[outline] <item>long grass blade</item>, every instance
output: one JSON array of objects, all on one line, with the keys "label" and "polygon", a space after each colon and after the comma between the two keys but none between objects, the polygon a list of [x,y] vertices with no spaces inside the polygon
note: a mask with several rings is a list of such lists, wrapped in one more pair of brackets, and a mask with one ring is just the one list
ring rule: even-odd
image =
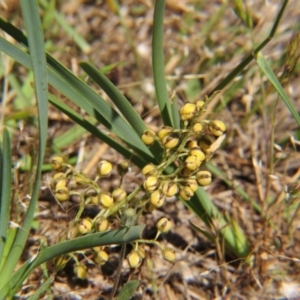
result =
[{"label": "long grass blade", "polygon": [[136,280],[131,280],[133,281],[128,281],[122,288],[119,293],[116,299],[117,300],[129,300],[133,298],[135,292],[140,284],[140,281]]},{"label": "long grass blade", "polygon": [[[125,97],[125,96],[121,94],[119,90],[114,86],[103,73],[91,65],[85,62],[80,63],[80,65],[87,74],[100,86],[111,99],[119,110],[135,131],[139,137],[143,134],[147,127],[143,121],[132,106]],[[156,141],[149,149],[156,158],[159,162],[162,154],[162,148]],[[128,144],[126,139],[124,142]],[[140,153],[140,156],[145,156]]]},{"label": "long grass blade", "polygon": [[219,212],[217,208],[206,193],[203,188],[200,187],[190,201],[184,201],[184,204],[190,208],[200,219],[202,219],[209,228],[213,228],[217,226],[215,229],[219,230],[220,239],[224,240],[227,253],[230,253],[236,257],[246,257],[249,253],[249,246],[246,239],[245,235],[242,233],[241,229],[233,228],[230,225]]},{"label": "long grass blade", "polygon": [[[125,120],[114,110],[94,91],[83,82],[77,78],[68,70],[53,59],[48,57],[51,63],[51,68],[48,68],[49,79],[49,83],[80,107],[86,111],[90,115],[96,119],[114,133],[130,147],[136,151],[139,155],[144,157],[149,161],[156,162],[156,160],[151,152],[144,144],[140,138]],[[8,42],[4,39],[0,37],[0,50],[10,55],[14,59],[23,65],[27,68],[31,68],[29,56],[17,47]]]},{"label": "long grass blade", "polygon": [[62,65],[52,58],[48,57],[48,62],[50,66],[50,71],[54,71],[53,78],[54,82],[52,83],[52,75],[50,78],[50,83],[62,93],[80,107],[86,111],[115,134],[139,154],[147,156],[151,161],[155,158],[144,144],[137,133],[133,129],[110,105],[93,90],[64,67]]},{"label": "long grass blade", "polygon": [[291,101],[286,94],[284,90],[279,81],[272,70],[270,66],[264,57],[261,52],[259,52],[256,57],[256,61],[260,68],[266,76],[278,93],[291,113],[300,128],[300,118],[298,113],[296,109]]},{"label": "long grass blade", "polygon": [[12,165],[11,158],[12,160],[11,146],[9,134],[8,130],[5,127],[3,130],[3,135],[1,143],[0,154],[0,192],[1,190],[0,199],[0,261],[2,264],[2,256],[4,252],[4,248],[7,241],[7,232],[8,228],[10,211],[11,191],[11,187],[12,175],[11,171]]},{"label": "long grass blade", "polygon": [[114,85],[103,73],[90,64],[86,62],[81,62],[80,65],[85,72],[99,85],[110,98],[113,102],[133,128],[140,137],[147,128],[147,127],[136,111],[129,102],[126,98]]},{"label": "long grass blade", "polygon": [[[151,152],[144,144],[140,138],[128,123],[103,99],[93,90],[47,53],[49,83],[63,94],[109,129],[139,154],[149,161],[156,162],[154,155]],[[28,55],[15,46],[11,44],[4,39],[0,37],[0,49],[9,55],[27,68],[31,69],[30,61]],[[27,39],[19,30],[4,20],[0,18],[0,27],[17,40],[27,46]]]},{"label": "long grass blade", "polygon": [[146,162],[141,158],[116,141],[116,139],[111,137],[100,130],[91,122],[74,111],[70,107],[63,103],[53,95],[49,94],[49,101],[56,107],[63,112],[83,128],[88,131],[94,136],[98,138],[120,153],[126,158],[131,161],[135,164],[140,167],[144,166]]},{"label": "long grass blade", "polygon": [[33,295],[32,295],[26,300],[38,300],[43,298],[41,296],[49,289],[55,278],[55,277],[56,276],[52,275],[35,291]]},{"label": "long grass blade", "polygon": [[174,99],[172,99],[171,107],[172,111],[174,127],[175,128],[179,129],[180,127],[180,117],[179,112],[178,99],[175,95]]},{"label": "long grass blade", "polygon": [[165,5],[165,0],[157,0],[155,6],[155,10],[153,20],[154,20],[153,25],[152,50],[152,56],[153,74],[156,93],[158,103],[162,118],[165,125],[174,127],[171,105],[168,94],[164,70],[164,64],[163,41],[163,25]]},{"label": "long grass blade", "polygon": [[0,284],[0,289],[9,281],[10,277],[19,260],[28,237],[28,235],[33,219],[39,192],[41,173],[46,144],[47,134],[48,102],[48,81],[46,65],[46,60],[41,22],[40,22],[38,6],[36,1],[31,1],[21,0],[21,6],[28,37],[30,56],[30,62],[34,75],[34,81],[38,111],[39,129],[39,147],[37,167],[32,196],[22,225],[22,229],[18,231],[17,235],[8,258],[7,259],[0,274],[1,281]]},{"label": "long grass blade", "polygon": [[114,244],[118,244],[129,243],[140,238],[144,229],[144,225],[138,225],[124,228],[118,230],[114,230],[98,233],[90,234],[70,240],[59,243],[52,246],[43,248],[34,259],[31,259],[24,263],[24,266],[14,274],[11,282],[1,291],[0,289],[0,299],[4,299],[5,294],[9,293],[9,290],[13,293],[18,290],[23,281],[30,273],[30,272],[43,263],[49,260],[58,256],[66,254],[72,252],[94,247]]},{"label": "long grass blade", "polygon": [[0,271],[1,271],[8,257],[11,250],[11,248],[14,242],[15,238],[17,234],[17,227],[9,227],[6,233],[5,240],[5,242],[3,252],[0,258],[1,262],[0,263]]}]

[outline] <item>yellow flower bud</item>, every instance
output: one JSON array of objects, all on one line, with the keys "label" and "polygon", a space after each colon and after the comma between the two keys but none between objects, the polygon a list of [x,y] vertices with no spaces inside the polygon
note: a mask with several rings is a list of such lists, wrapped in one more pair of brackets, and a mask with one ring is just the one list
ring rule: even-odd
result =
[{"label": "yellow flower bud", "polygon": [[191,178],[189,178],[185,180],[184,183],[186,186],[190,187],[193,192],[196,192],[198,188],[198,184],[196,180]]},{"label": "yellow flower bud", "polygon": [[78,232],[81,234],[85,234],[90,232],[92,228],[92,223],[90,219],[86,218],[82,219],[81,219],[78,224]]},{"label": "yellow flower bud", "polygon": [[113,204],[113,199],[110,195],[105,193],[101,193],[99,199],[100,197],[100,203],[106,208],[108,208],[112,206]]},{"label": "yellow flower bud", "polygon": [[203,129],[203,127],[201,123],[195,123],[195,126],[194,124],[192,131],[193,129],[193,132],[197,133],[201,133]]},{"label": "yellow flower bud", "polygon": [[197,156],[191,155],[193,156],[188,156],[185,160],[185,164],[186,168],[192,171],[196,170],[199,166],[200,166],[201,162],[198,158]]},{"label": "yellow flower bud", "polygon": [[199,139],[198,143],[199,147],[205,152],[206,150],[210,150],[209,149],[214,142],[215,142],[215,138],[210,135],[204,135]]},{"label": "yellow flower bud", "polygon": [[158,133],[158,136],[160,140],[163,140],[163,138],[173,132],[173,128],[168,126],[165,126],[161,128]]},{"label": "yellow flower bud", "polygon": [[53,180],[56,184],[59,180],[63,179],[66,179],[66,174],[62,172],[59,172],[55,174],[54,173]]},{"label": "yellow flower bud", "polygon": [[200,100],[196,102],[196,107],[199,112],[203,107],[205,103],[204,101]]},{"label": "yellow flower bud", "polygon": [[203,162],[205,159],[206,158],[204,153],[198,148],[194,148],[190,150],[189,153],[190,156],[195,156],[200,160],[198,161]]},{"label": "yellow flower bud", "polygon": [[191,103],[187,103],[181,108],[180,113],[181,119],[182,121],[189,120],[193,118],[197,111],[196,110],[196,105]]},{"label": "yellow flower bud", "polygon": [[163,258],[166,260],[171,261],[169,262],[174,262],[176,258],[176,254],[174,249],[170,248],[164,248],[162,254],[163,254]]},{"label": "yellow flower bud", "polygon": [[185,186],[180,190],[179,195],[182,199],[187,201],[190,200],[190,199],[194,194],[193,190],[188,186]]},{"label": "yellow flower bud", "polygon": [[64,188],[66,187],[68,182],[66,182],[68,181],[64,178],[61,179],[56,181],[55,188],[56,191],[62,189],[60,188]]},{"label": "yellow flower bud", "polygon": [[162,218],[158,221],[156,225],[157,229],[160,233],[166,233],[171,229],[172,225],[171,221],[164,217]]},{"label": "yellow flower bud", "polygon": [[115,202],[119,202],[125,199],[127,195],[126,191],[124,189],[120,188],[116,188],[114,191],[113,189],[112,196]]},{"label": "yellow flower bud", "polygon": [[97,174],[102,177],[107,176],[109,176],[111,174],[112,170],[112,164],[109,162],[105,160],[103,160],[99,162],[97,166]]},{"label": "yellow flower bud", "polygon": [[129,169],[129,164],[127,160],[122,160],[121,162],[117,164],[117,169],[120,176],[121,174],[121,176],[128,172],[130,168]]},{"label": "yellow flower bud", "polygon": [[151,213],[156,209],[156,205],[155,207],[151,202],[147,202],[149,203],[146,203],[145,210],[147,213]]},{"label": "yellow flower bud", "polygon": [[218,120],[213,120],[215,121],[211,121],[208,126],[209,131],[215,136],[221,136],[226,130],[226,126],[222,121]]},{"label": "yellow flower bud", "polygon": [[58,170],[62,168],[64,163],[65,163],[65,161],[64,157],[63,157],[59,155],[55,155],[51,157],[50,162],[52,169],[57,170]]},{"label": "yellow flower bud", "polygon": [[61,187],[61,188],[55,191],[54,195],[57,200],[61,202],[68,200],[70,195],[69,194],[69,189],[66,187]]},{"label": "yellow flower bud", "polygon": [[95,225],[98,231],[99,232],[103,232],[107,230],[109,225],[109,223],[107,219],[100,219],[100,218],[96,220],[96,224]]},{"label": "yellow flower bud", "polygon": [[132,251],[127,257],[128,262],[131,268],[135,268],[139,266],[142,260],[142,259],[139,255],[138,251]]},{"label": "yellow flower bud", "polygon": [[143,184],[143,186],[145,189],[145,190],[149,191],[153,191],[158,188],[159,184],[158,178],[155,176],[150,176],[146,178]]},{"label": "yellow flower bud", "polygon": [[153,164],[148,164],[142,169],[142,173],[146,176],[153,175],[157,175],[158,173],[158,171],[157,166],[156,166]]},{"label": "yellow flower bud", "polygon": [[86,191],[84,195],[85,203],[88,204],[98,205],[99,203],[99,192],[95,189],[90,189]]},{"label": "yellow flower bud", "polygon": [[107,262],[109,257],[107,253],[103,250],[98,250],[100,251],[95,252],[94,259],[95,263],[99,264],[97,265],[102,265],[106,262]]},{"label": "yellow flower bud", "polygon": [[156,135],[154,131],[150,130],[145,130],[142,136],[141,137],[141,138],[144,143],[144,144],[149,146],[153,144],[154,143],[156,139]]},{"label": "yellow flower bud", "polygon": [[162,143],[166,149],[171,149],[175,148],[178,144],[179,142],[179,138],[177,134],[168,134],[170,135],[166,135],[162,140]]},{"label": "yellow flower bud", "polygon": [[160,207],[164,204],[165,200],[165,195],[164,195],[158,190],[157,190],[153,192],[150,197],[150,200],[153,205],[158,208],[159,207]]},{"label": "yellow flower bud", "polygon": [[210,184],[212,180],[211,173],[209,171],[203,170],[201,171],[199,171],[196,175],[196,179],[199,185],[204,186]]},{"label": "yellow flower bud", "polygon": [[186,143],[186,148],[190,149],[199,148],[198,143],[197,145],[197,141],[193,140],[191,140]]},{"label": "yellow flower bud", "polygon": [[181,175],[184,177],[190,177],[192,174],[194,172],[186,167],[181,171]]},{"label": "yellow flower bud", "polygon": [[87,275],[87,267],[85,265],[79,264],[80,265],[75,265],[74,270],[75,275],[76,273],[77,278],[82,279],[82,280],[86,279]]},{"label": "yellow flower bud", "polygon": [[170,182],[166,182],[162,185],[162,189],[163,195],[164,193],[167,197],[171,197],[178,193],[178,185],[174,182],[168,181]]}]

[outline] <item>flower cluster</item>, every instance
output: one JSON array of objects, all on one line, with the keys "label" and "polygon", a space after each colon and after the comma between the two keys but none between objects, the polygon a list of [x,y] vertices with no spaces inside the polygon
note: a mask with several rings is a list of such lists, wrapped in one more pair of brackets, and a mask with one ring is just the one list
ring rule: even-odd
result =
[{"label": "flower cluster", "polygon": [[[108,193],[102,190],[98,182],[102,178],[110,176],[113,167],[111,163],[105,160],[99,162],[97,166],[97,171],[96,178],[93,180],[83,173],[78,171],[72,166],[66,163],[66,159],[62,156],[58,155],[54,155],[50,161],[51,166],[56,172],[52,178],[51,187],[52,192],[58,202],[65,202],[72,196],[77,196],[79,199],[79,208],[77,214],[72,222],[69,232],[65,234],[70,238],[94,232],[102,232],[110,229],[112,225],[108,220],[109,210],[114,204],[123,200],[127,195],[126,191],[120,188],[116,188],[112,193]],[[92,250],[94,262],[101,265],[105,263],[108,259],[108,255],[105,251],[104,247],[97,247]],[[98,205],[101,209],[100,213],[93,219],[81,216],[86,205]],[[78,278],[84,279],[86,272],[86,267],[78,262],[75,255],[70,255],[75,261],[76,263],[74,271]],[[59,260],[58,265],[62,262]]]},{"label": "flower cluster", "polygon": [[198,187],[207,185],[212,181],[211,173],[203,168],[204,163],[210,159],[215,151],[220,145],[225,136],[226,126],[221,120],[201,120],[200,116],[204,113],[205,101],[198,101],[196,104],[190,103],[185,104],[180,111],[182,126],[181,130],[166,126],[162,127],[157,133],[147,129],[142,136],[143,142],[149,146],[156,142],[160,143],[164,149],[164,158],[160,165],[147,164],[142,171],[145,176],[145,180],[143,184],[144,189],[149,195],[149,211],[162,206],[166,198],[178,195],[183,200],[189,200],[194,194]]},{"label": "flower cluster", "polygon": [[[120,187],[113,189],[111,193],[103,191],[101,187],[101,179],[111,175],[113,168],[111,163],[104,160],[99,162],[97,166],[97,173],[95,179],[93,180],[83,173],[78,171],[72,166],[66,163],[66,159],[60,155],[56,155],[51,158],[50,163],[52,167],[56,172],[53,176],[50,186],[53,194],[57,200],[62,203],[70,199],[71,195],[79,198],[79,208],[77,214],[71,224],[70,229],[65,235],[71,238],[95,232],[103,232],[109,230],[116,225],[116,219],[121,226],[129,227],[136,224],[137,220],[137,215],[142,213],[143,207],[136,205],[141,199],[137,194],[144,190],[140,187],[128,195],[126,191]],[[138,241],[133,244],[133,250],[127,257],[129,265],[133,268],[137,268],[145,257],[145,252],[143,244],[148,241]],[[156,244],[161,248],[163,254],[165,258],[170,260],[175,255],[171,250],[167,250],[168,256],[164,255],[166,251],[156,240],[160,233],[166,233],[171,227],[171,222],[164,218],[163,223],[159,222],[157,235],[155,239],[148,242]],[[109,257],[104,247],[97,247],[89,251],[92,255],[92,259],[96,264],[101,265],[108,261]],[[78,261],[75,254],[68,255],[75,261],[74,273],[81,279],[85,279],[87,270],[85,266]],[[86,205],[96,205],[101,209],[97,216],[92,219],[87,217],[82,217],[82,213]],[[128,167],[124,161],[117,166],[119,174],[124,175]],[[63,267],[67,260],[61,258],[56,261],[57,267]],[[130,203],[132,207],[127,207]]]},{"label": "flower cluster", "polygon": [[[102,232],[110,229],[117,219],[119,224],[128,227],[136,224],[139,216],[145,212],[151,212],[155,209],[163,206],[166,198],[175,196],[187,201],[191,199],[198,187],[208,185],[212,179],[211,173],[204,168],[205,162],[209,160],[224,138],[226,129],[225,124],[219,120],[200,120],[206,108],[206,102],[199,101],[195,103],[187,103],[180,109],[181,128],[174,128],[167,126],[162,127],[157,133],[146,129],[141,138],[145,144],[149,146],[158,142],[163,150],[161,162],[157,165],[150,163],[144,166],[141,173],[145,176],[143,183],[132,192],[128,194],[121,186],[114,188],[110,193],[102,190],[101,185],[101,178],[109,176],[113,170],[113,165],[105,160],[98,162],[95,180],[78,171],[66,162],[62,156],[56,155],[52,157],[51,164],[56,173],[53,177],[51,188],[54,195],[59,202],[64,202],[74,195],[79,198],[79,210],[73,222],[72,231],[68,237],[74,237],[93,232]],[[157,222],[157,236],[151,241],[140,240],[133,243],[133,249],[127,257],[129,265],[133,268],[137,268],[145,257],[144,243],[155,243],[161,250],[164,258],[170,261],[175,261],[175,253],[173,249],[163,247],[157,240],[158,236],[169,231],[172,225],[170,220],[164,217]],[[98,247],[93,250],[93,258],[96,264],[104,264],[108,259],[108,255],[103,247]],[[101,210],[94,219],[82,217],[82,213],[86,205],[98,205]],[[120,177],[124,175],[128,169],[128,164],[122,162],[117,167]],[[85,276],[86,268],[77,263],[76,272],[80,278]]]}]

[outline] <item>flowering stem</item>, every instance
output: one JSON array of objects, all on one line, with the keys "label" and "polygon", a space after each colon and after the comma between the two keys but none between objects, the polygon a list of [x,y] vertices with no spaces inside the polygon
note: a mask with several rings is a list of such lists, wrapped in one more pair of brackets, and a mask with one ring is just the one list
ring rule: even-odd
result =
[{"label": "flowering stem", "polygon": [[111,294],[109,299],[111,300],[113,299],[118,287],[119,283],[120,276],[122,268],[124,257],[125,257],[126,243],[122,243],[124,244],[121,244],[120,258],[118,266],[116,273],[115,279]]}]

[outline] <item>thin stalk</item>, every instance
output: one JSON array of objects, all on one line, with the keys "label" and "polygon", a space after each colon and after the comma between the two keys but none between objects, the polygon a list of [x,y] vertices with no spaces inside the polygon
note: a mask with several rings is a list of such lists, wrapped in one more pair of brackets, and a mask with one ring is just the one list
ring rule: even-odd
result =
[{"label": "thin stalk", "polygon": [[[270,135],[269,154],[269,175],[272,175],[274,172],[274,144],[275,136],[276,116],[276,111],[278,104],[279,100],[279,96],[278,95],[273,108],[273,112],[271,116],[271,131]],[[267,198],[271,187],[272,181],[268,175],[267,180],[267,184],[264,197],[263,206],[262,208],[264,212],[265,210],[265,206],[267,203]]]},{"label": "thin stalk", "polygon": [[118,287],[123,263],[123,261],[125,257],[126,247],[126,243],[125,243],[121,245],[120,258],[120,259],[116,273],[115,279],[112,291],[109,299],[111,300],[113,299]]},{"label": "thin stalk", "polygon": [[130,195],[108,210],[107,217],[114,214],[116,212],[120,210],[125,204],[130,202],[137,194],[139,192],[142,190],[142,186],[140,186],[134,190]]},{"label": "thin stalk", "polygon": [[[3,130],[4,126],[4,120],[5,114],[6,108],[5,110],[7,97],[9,84],[7,74],[9,71],[9,61],[8,56],[6,56],[3,52],[2,54],[2,58],[5,70],[4,72],[3,81],[3,87],[1,93],[2,91],[1,103],[0,122],[0,130]],[[7,57],[6,63],[5,64],[5,59],[3,59]]]},{"label": "thin stalk", "polygon": [[225,87],[254,59],[255,59],[256,54],[268,44],[274,36],[284,11],[288,3],[288,0],[285,0],[283,3],[278,15],[268,37],[258,46],[254,49],[252,53],[250,54],[236,67],[218,84],[208,96],[212,96],[214,92],[222,90]]}]

